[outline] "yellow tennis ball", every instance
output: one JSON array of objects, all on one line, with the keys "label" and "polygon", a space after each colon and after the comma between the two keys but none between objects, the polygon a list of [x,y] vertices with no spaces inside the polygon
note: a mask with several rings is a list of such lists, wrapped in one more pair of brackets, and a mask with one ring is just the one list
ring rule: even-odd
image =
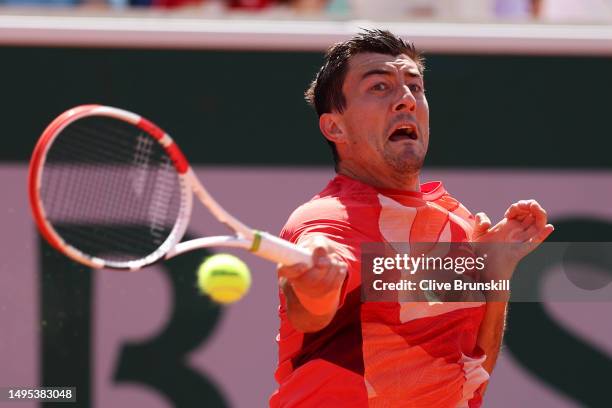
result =
[{"label": "yellow tennis ball", "polygon": [[228,254],[216,254],[205,259],[198,269],[198,286],[201,292],[211,297],[213,301],[224,304],[232,303],[237,301],[245,295],[249,289],[251,284],[251,277],[249,269],[245,263],[235,256]]}]

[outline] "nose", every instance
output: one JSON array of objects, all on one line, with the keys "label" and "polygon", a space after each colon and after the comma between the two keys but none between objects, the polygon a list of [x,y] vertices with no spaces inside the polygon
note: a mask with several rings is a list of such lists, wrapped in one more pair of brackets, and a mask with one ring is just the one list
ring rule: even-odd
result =
[{"label": "nose", "polygon": [[400,97],[395,104],[393,110],[397,112],[398,111],[402,111],[406,110],[410,112],[414,112],[416,108],[416,100],[414,96],[410,90],[408,86],[402,86],[402,93]]}]

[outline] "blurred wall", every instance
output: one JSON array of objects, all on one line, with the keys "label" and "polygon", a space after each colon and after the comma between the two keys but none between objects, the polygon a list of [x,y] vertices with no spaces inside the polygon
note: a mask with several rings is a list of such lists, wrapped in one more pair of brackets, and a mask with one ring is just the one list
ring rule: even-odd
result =
[{"label": "blurred wall", "polygon": [[[320,65],[322,57],[319,53],[137,50],[26,48],[1,47],[0,83],[3,130],[12,136],[12,142],[0,149],[0,160],[23,161],[28,159],[33,143],[47,123],[61,112],[78,104],[97,103],[119,106],[151,118],[180,140],[193,163],[216,164],[329,165],[329,155],[325,144],[321,143],[315,115],[302,99],[302,93]],[[612,164],[608,154],[610,134],[607,124],[610,109],[609,94],[612,89],[612,58],[473,55],[428,55],[425,79],[431,114],[432,143],[427,162],[428,166],[445,167],[610,168]]]}]

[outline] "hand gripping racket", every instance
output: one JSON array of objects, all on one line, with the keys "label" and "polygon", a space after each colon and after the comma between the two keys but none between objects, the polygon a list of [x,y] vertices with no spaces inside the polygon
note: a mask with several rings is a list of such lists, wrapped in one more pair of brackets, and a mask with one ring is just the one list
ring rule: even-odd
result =
[{"label": "hand gripping racket", "polygon": [[[54,248],[74,260],[94,268],[110,268],[136,270],[160,260],[169,258],[194,249],[206,247],[233,247],[244,248],[261,257],[277,263],[288,265],[299,263],[311,264],[311,253],[271,234],[249,228],[227,212],[215,201],[195,175],[184,155],[170,136],[153,123],[131,112],[111,107],[96,105],[82,105],[64,112],[47,127],[38,141],[32,156],[29,172],[29,198],[35,221],[42,235]],[[194,194],[216,218],[236,233],[232,236],[214,236],[180,242],[189,223]]]}]

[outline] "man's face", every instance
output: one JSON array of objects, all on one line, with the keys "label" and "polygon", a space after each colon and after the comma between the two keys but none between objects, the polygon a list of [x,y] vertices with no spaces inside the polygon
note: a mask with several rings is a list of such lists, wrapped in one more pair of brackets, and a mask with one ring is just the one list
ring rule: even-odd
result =
[{"label": "man's face", "polygon": [[351,58],[348,71],[343,86],[343,92],[346,99],[345,111],[337,116],[339,125],[346,134],[346,143],[342,143],[339,147],[342,163],[363,168],[375,179],[380,180],[390,177],[397,180],[407,176],[417,174],[422,165],[427,151],[429,138],[429,108],[424,92],[424,82],[416,64],[412,59],[403,54],[395,56],[373,53],[362,53]]}]

